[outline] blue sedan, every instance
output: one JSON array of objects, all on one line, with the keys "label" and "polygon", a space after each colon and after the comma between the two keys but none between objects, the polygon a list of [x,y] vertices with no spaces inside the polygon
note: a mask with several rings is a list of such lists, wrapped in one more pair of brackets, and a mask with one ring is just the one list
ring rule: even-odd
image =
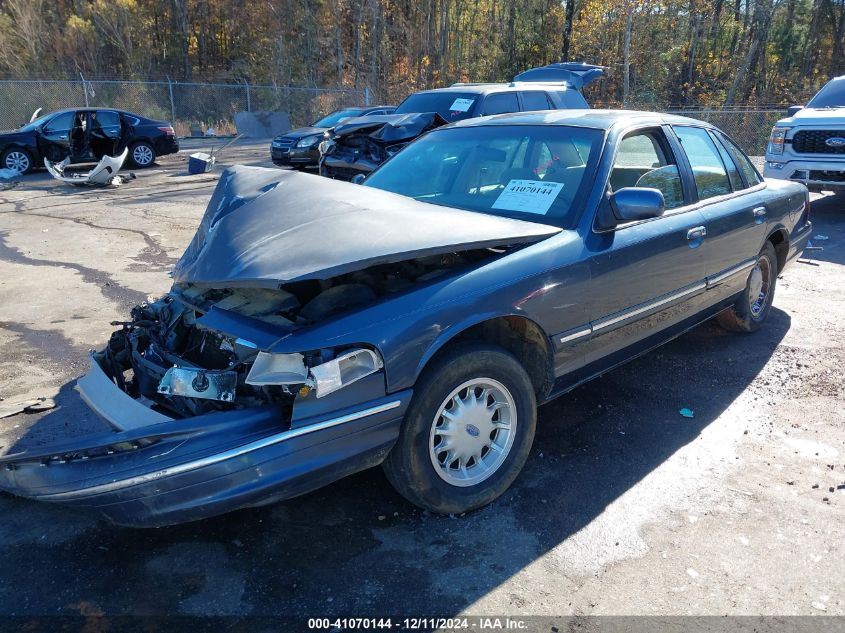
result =
[{"label": "blue sedan", "polygon": [[730,331],[755,332],[769,316],[779,274],[803,251],[811,231],[808,192],[800,183],[763,180],[745,154],[723,133],[702,121],[653,113],[573,110],[502,115],[464,121],[432,131],[402,150],[357,186],[300,173],[245,167],[233,167],[222,176],[195,237],[174,269],[172,290],[158,301],[136,307],[77,384],[83,400],[109,425],[105,431],[44,447],[14,449],[4,457],[0,488],[22,496],[90,508],[123,525],[150,526],[184,522],[295,496],[380,463],[390,481],[411,503],[438,513],[461,513],[491,503],[513,483],[529,455],[540,405],[714,317]]}]

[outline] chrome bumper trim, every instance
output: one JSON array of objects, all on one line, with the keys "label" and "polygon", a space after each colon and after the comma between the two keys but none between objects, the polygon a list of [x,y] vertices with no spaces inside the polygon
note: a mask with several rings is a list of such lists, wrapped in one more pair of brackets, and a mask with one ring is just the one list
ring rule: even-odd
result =
[{"label": "chrome bumper trim", "polygon": [[401,401],[397,400],[310,425],[285,431],[226,451],[138,476],[71,491],[51,494],[33,496],[34,499],[45,501],[58,501],[108,492],[150,482],[215,464],[298,437],[315,432],[325,430],[349,422],[395,409],[401,406]]}]

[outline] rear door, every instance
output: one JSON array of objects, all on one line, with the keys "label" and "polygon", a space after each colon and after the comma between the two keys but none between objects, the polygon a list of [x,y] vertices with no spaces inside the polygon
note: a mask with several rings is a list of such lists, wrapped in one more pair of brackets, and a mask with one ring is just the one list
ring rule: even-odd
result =
[{"label": "rear door", "polygon": [[706,239],[708,285],[713,294],[713,300],[729,297],[743,288],[767,232],[767,209],[759,182],[748,183],[720,139],[709,130],[701,127],[675,125],[673,129],[678,138],[693,175],[697,198],[707,232]]},{"label": "rear door", "polygon": [[120,115],[115,111],[102,110],[90,112],[89,123],[91,127],[90,142],[90,149],[96,159],[100,160],[103,156],[115,156],[117,148],[120,143],[122,129]]},{"label": "rear door", "polygon": [[520,111],[519,102],[515,91],[507,92],[489,94],[485,97],[481,107],[481,116],[515,112]]},{"label": "rear door", "polygon": [[70,154],[70,136],[74,118],[76,113],[71,111],[59,113],[44,124],[38,134],[39,153],[52,162],[59,162]]},{"label": "rear door", "polygon": [[664,195],[666,210],[662,217],[620,225],[610,230],[595,230],[587,238],[591,274],[590,313],[592,337],[586,346],[586,360],[592,371],[601,371],[616,364],[631,354],[630,348],[640,343],[650,346],[662,331],[697,313],[703,304],[705,287],[704,216],[691,202],[688,182],[682,177],[683,169],[663,127],[650,127],[629,132],[618,144],[608,185],[611,192],[624,187],[646,187],[659,189]]}]

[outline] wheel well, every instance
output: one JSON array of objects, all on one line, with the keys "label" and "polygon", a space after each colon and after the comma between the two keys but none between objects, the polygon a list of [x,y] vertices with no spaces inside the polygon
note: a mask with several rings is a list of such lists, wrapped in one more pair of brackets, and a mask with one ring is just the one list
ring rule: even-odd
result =
[{"label": "wheel well", "polygon": [[515,356],[527,372],[534,387],[538,400],[542,401],[551,390],[554,380],[553,359],[548,338],[540,327],[528,318],[516,316],[493,318],[468,328],[448,341],[432,358],[435,358],[455,345],[469,341],[480,341],[487,342],[505,349]]},{"label": "wheel well", "polygon": [[783,270],[787,260],[789,245],[788,235],[787,235],[785,230],[781,229],[772,234],[768,239],[772,244],[774,246],[777,258],[778,270],[779,271]]}]

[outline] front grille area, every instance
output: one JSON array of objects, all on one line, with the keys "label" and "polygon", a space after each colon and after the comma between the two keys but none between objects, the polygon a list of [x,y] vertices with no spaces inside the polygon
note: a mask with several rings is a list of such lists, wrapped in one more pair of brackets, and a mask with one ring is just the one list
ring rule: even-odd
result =
[{"label": "front grille area", "polygon": [[792,145],[795,152],[802,153],[845,155],[845,145],[834,147],[827,145],[826,141],[831,138],[845,138],[845,130],[800,130],[795,135],[792,141]]},{"label": "front grille area", "polygon": [[297,139],[289,137],[282,137],[274,141],[277,147],[279,146],[284,147],[289,147],[293,145]]},{"label": "front grille area", "polygon": [[810,173],[810,181],[829,182],[838,182],[845,183],[845,171],[830,171],[812,170]]}]

